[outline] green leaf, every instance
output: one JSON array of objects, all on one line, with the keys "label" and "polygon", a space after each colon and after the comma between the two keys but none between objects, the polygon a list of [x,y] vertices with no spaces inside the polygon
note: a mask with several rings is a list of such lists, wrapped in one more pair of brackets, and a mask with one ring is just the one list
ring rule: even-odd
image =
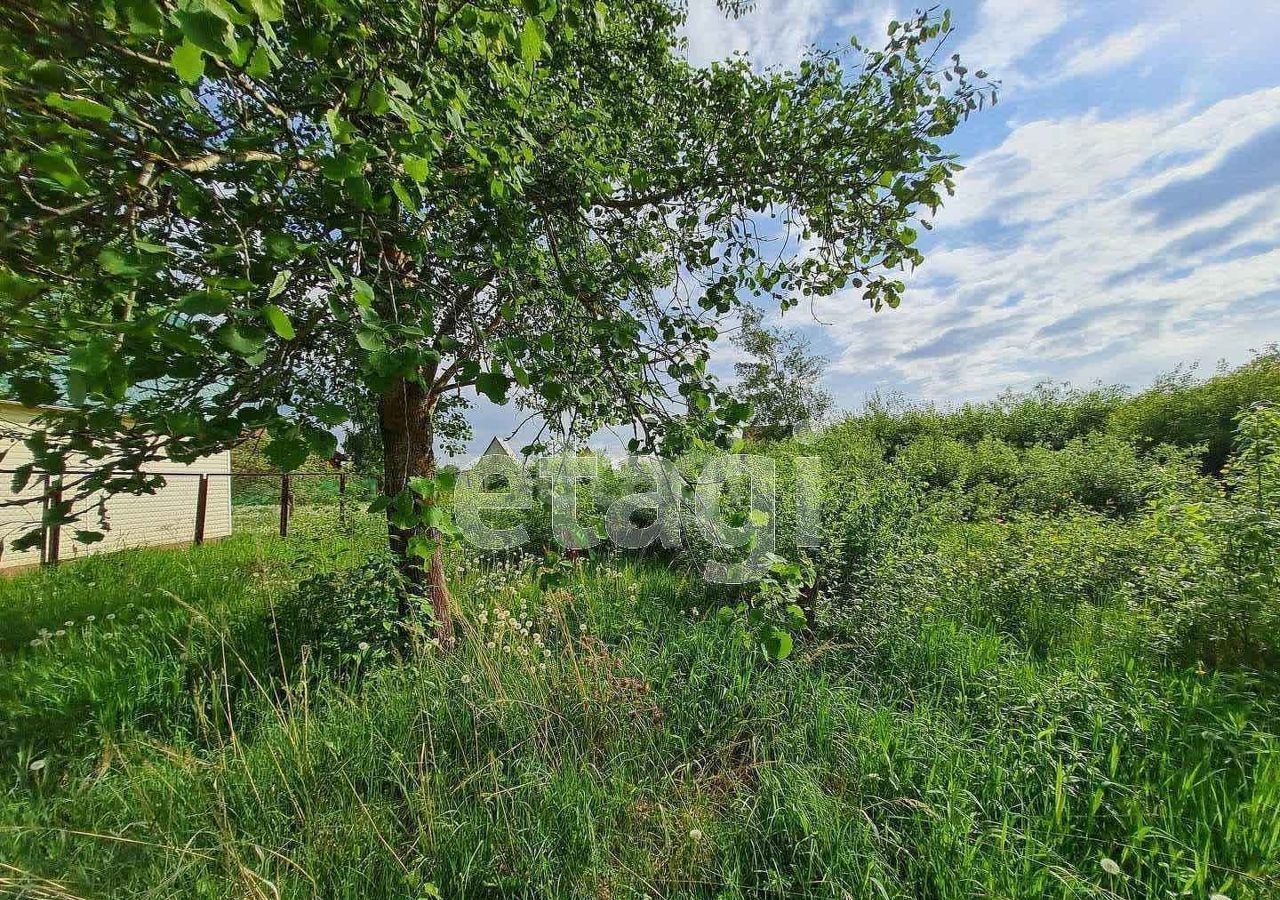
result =
[{"label": "green leaf", "polygon": [[339,144],[348,143],[352,140],[352,128],[351,123],[341,116],[337,107],[328,110],[324,116],[334,142]]},{"label": "green leaf", "polygon": [[109,274],[124,277],[135,277],[141,274],[141,269],[115,250],[105,247],[98,255],[98,261],[103,270]]},{"label": "green leaf", "polygon": [[112,118],[113,112],[111,108],[96,101],[50,93],[45,97],[45,101],[49,106],[63,110],[75,116],[106,122]]},{"label": "green leaf", "polygon": [[793,648],[793,638],[785,631],[774,626],[765,631],[760,644],[770,658],[776,660],[783,660],[789,656]]},{"label": "green leaf", "polygon": [[311,412],[322,422],[328,425],[335,426],[345,423],[350,417],[347,408],[340,404],[329,402],[322,402],[311,408]]},{"label": "green leaf", "polygon": [[90,375],[101,375],[110,366],[114,353],[114,345],[110,339],[99,336],[91,339],[85,343],[74,347],[68,355],[68,364],[71,369]]},{"label": "green leaf", "polygon": [[344,180],[343,185],[347,194],[360,208],[368,209],[373,207],[373,197],[371,184],[364,175],[350,177]]},{"label": "green leaf", "polygon": [[401,158],[405,173],[416,182],[420,184],[426,180],[429,170],[429,161],[424,157],[413,154],[403,154]]},{"label": "green leaf", "polygon": [[390,85],[393,93],[400,98],[407,100],[412,98],[413,94],[412,89],[408,83],[393,73],[387,73],[385,76],[386,83]]},{"label": "green leaf", "polygon": [[67,397],[72,406],[79,406],[83,404],[88,394],[88,386],[86,378],[82,372],[72,369],[67,373],[66,384]]},{"label": "green leaf", "polygon": [[373,303],[375,296],[373,288],[365,281],[355,276],[351,276],[350,279],[353,289],[353,297],[358,306],[362,308],[369,308]]},{"label": "green leaf", "polygon": [[407,553],[412,556],[416,556],[425,560],[431,558],[439,545],[437,541],[424,536],[414,536],[409,541],[407,547]]},{"label": "green leaf", "polygon": [[424,525],[429,528],[442,529],[447,529],[451,526],[448,510],[436,505],[429,505],[424,508],[422,518]]},{"label": "green leaf", "polygon": [[227,322],[216,330],[215,334],[221,342],[232,350],[244,356],[251,356],[263,347],[267,337],[266,332],[255,326],[232,322]]},{"label": "green leaf", "polygon": [[169,326],[162,326],[156,330],[156,337],[164,343],[190,356],[199,355],[207,351],[207,346],[191,334],[178,328]]},{"label": "green leaf", "polygon": [[762,510],[753,508],[749,512],[747,518],[748,522],[753,526],[760,528],[765,527],[769,524],[770,519],[769,514]]},{"label": "green leaf", "polygon": [[216,57],[228,57],[231,52],[227,43],[230,37],[230,27],[228,22],[216,15],[205,10],[178,10],[173,16],[183,34],[192,44]]},{"label": "green leaf", "polygon": [[7,269],[0,268],[0,297],[10,298],[14,300],[23,301],[35,296],[45,289],[45,285],[40,281],[21,276]]},{"label": "green leaf", "polygon": [[31,157],[31,163],[36,170],[51,177],[64,187],[83,192],[87,192],[89,186],[83,180],[74,163],[65,150],[60,147],[35,153]]},{"label": "green leaf", "polygon": [[192,315],[217,316],[225,313],[229,307],[231,302],[230,296],[220,291],[197,291],[185,295],[180,302],[179,310],[184,313]]},{"label": "green leaf", "polygon": [[271,287],[268,292],[268,299],[274,298],[283,292],[291,277],[292,273],[290,269],[284,269],[277,274]]},{"label": "green leaf", "polygon": [[326,460],[332,458],[337,449],[337,437],[328,430],[311,426],[305,428],[307,442],[316,455]]},{"label": "green leaf", "polygon": [[39,378],[18,376],[10,379],[11,387],[19,402],[23,405],[29,407],[52,404],[56,402],[59,395],[56,387],[47,378]]},{"label": "green leaf", "polygon": [[370,352],[376,352],[385,349],[386,345],[381,333],[373,329],[362,327],[357,331],[356,340],[360,347]]},{"label": "green leaf", "polygon": [[259,46],[254,51],[246,68],[246,72],[251,78],[260,79],[264,78],[270,74],[272,66],[270,55],[263,46]]},{"label": "green leaf", "polygon": [[134,33],[143,34],[153,34],[159,31],[163,26],[163,19],[161,11],[153,0],[124,0],[120,3],[131,23],[131,29]]},{"label": "green leaf", "polygon": [[251,7],[262,22],[273,22],[281,20],[284,15],[284,0],[249,0]]},{"label": "green leaf", "polygon": [[370,86],[365,99],[365,108],[374,115],[383,116],[390,107],[388,96],[385,88],[380,81]]},{"label": "green leaf", "polygon": [[266,304],[261,309],[262,314],[275,333],[280,337],[286,340],[292,340],[295,336],[295,330],[289,318],[280,307],[274,304]]},{"label": "green leaf", "polygon": [[519,39],[521,56],[526,66],[531,69],[541,54],[545,39],[545,30],[541,22],[533,18],[527,18],[521,30]]},{"label": "green leaf", "polygon": [[483,394],[496,404],[505,404],[507,400],[507,394],[510,384],[509,379],[500,373],[494,372],[485,372],[477,376],[475,385],[478,392]]},{"label": "green leaf", "polygon": [[283,437],[275,437],[266,446],[263,452],[266,457],[273,465],[286,472],[292,471],[305,463],[310,453],[309,444],[296,435],[288,435]]},{"label": "green leaf", "polygon": [[403,209],[412,213],[416,213],[418,206],[403,183],[397,178],[392,181],[392,188],[393,192],[401,204]]},{"label": "green leaf", "polygon": [[205,66],[204,53],[197,45],[188,40],[184,40],[182,44],[175,48],[170,59],[171,66],[182,81],[188,84],[193,84],[199,81],[204,74]]}]

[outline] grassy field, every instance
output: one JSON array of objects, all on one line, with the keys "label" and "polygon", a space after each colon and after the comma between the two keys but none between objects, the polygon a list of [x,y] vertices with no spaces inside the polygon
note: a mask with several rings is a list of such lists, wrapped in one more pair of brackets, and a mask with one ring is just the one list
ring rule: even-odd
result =
[{"label": "grassy field", "polygon": [[[1268,664],[1272,637],[1245,628],[1225,638],[1165,614],[1188,596],[1215,597],[1223,576],[1180,529],[1210,529],[1235,499],[1210,493],[1216,474],[1195,474],[1196,461],[1108,445],[1072,446],[964,443],[940,426],[865,459],[866,419],[824,435],[816,450],[848,478],[830,499],[836,514],[809,627],[786,660],[765,660],[715,593],[680,559],[608,557],[584,561],[555,585],[541,583],[532,558],[450,558],[465,639],[455,653],[436,653],[424,636],[408,659],[388,656],[379,636],[377,574],[363,562],[382,542],[376,519],[339,523],[334,508],[300,508],[289,540],[274,537],[271,508],[238,508],[236,536],[200,549],[123,552],[0,581],[0,894],[24,897],[835,897],[1223,897],[1252,900],[1280,897],[1280,702]],[[997,464],[1019,466],[1007,484]],[[1246,519],[1223,519],[1242,536]]]}]

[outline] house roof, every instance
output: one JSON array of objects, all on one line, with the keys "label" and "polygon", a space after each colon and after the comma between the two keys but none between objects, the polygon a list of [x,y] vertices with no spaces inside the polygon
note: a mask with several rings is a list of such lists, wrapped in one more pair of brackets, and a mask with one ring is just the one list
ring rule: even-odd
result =
[{"label": "house roof", "polygon": [[515,455],[501,438],[494,436],[482,454],[483,456],[496,455],[504,455],[510,458],[514,459]]}]

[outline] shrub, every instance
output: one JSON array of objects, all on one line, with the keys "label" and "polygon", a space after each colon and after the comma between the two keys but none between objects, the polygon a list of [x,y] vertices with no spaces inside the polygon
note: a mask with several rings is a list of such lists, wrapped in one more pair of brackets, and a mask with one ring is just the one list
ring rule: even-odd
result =
[{"label": "shrub", "polygon": [[968,459],[964,474],[964,485],[970,489],[986,484],[1005,490],[1012,488],[1019,482],[1023,474],[1023,466],[1021,456],[1013,447],[995,438],[987,436],[978,441]]},{"label": "shrub", "polygon": [[972,465],[973,451],[966,445],[953,439],[934,434],[926,434],[917,438],[903,448],[894,459],[894,466],[906,477],[918,480],[931,487],[944,488],[954,485]]},{"label": "shrub", "polygon": [[1266,667],[1280,661],[1280,488],[1280,416],[1273,407],[1259,405],[1238,418],[1235,455],[1225,468],[1226,481],[1189,492],[1186,481],[1168,482],[1140,525],[1144,539],[1144,562],[1127,588],[1128,602],[1147,621],[1153,645],[1162,653],[1185,662]]},{"label": "shrub", "polygon": [[1199,448],[1204,472],[1217,473],[1224,468],[1233,446],[1237,417],[1259,401],[1280,402],[1280,349],[1273,345],[1248,363],[1230,371],[1223,371],[1203,382],[1197,382],[1194,367],[1178,369],[1160,379],[1155,386],[1118,406],[1110,415],[1108,426],[1112,432],[1147,448],[1163,444]]},{"label": "shrub", "polygon": [[349,670],[392,656],[403,646],[406,635],[398,620],[398,599],[404,587],[402,577],[388,554],[378,553],[367,557],[364,562],[351,568],[333,572],[322,572],[302,581],[279,609],[281,631],[289,635],[324,669]]},{"label": "shrub", "polygon": [[875,563],[866,593],[867,602],[890,620],[911,622],[942,617],[996,630],[1016,639],[1038,655],[1073,639],[1082,609],[1108,606],[1131,571],[1138,554],[1125,526],[1093,513],[1080,512],[1065,516],[1023,515],[1004,523],[953,524],[925,530],[886,553]]},{"label": "shrub", "polygon": [[1136,512],[1146,499],[1153,485],[1152,463],[1141,458],[1131,444],[1115,436],[1103,433],[1074,438],[1060,451],[1040,447],[1030,448],[1024,456],[1024,477],[1017,490],[1020,499],[1029,509],[1039,512],[1063,511],[1076,503],[1099,512],[1126,515]]},{"label": "shrub", "polygon": [[1104,428],[1110,414],[1122,401],[1122,390],[1116,387],[1101,387],[1086,391],[1045,381],[1028,393],[1005,392],[995,403],[1002,413],[1000,435],[1007,443],[1024,448],[1039,446],[1061,449],[1071,441]]}]

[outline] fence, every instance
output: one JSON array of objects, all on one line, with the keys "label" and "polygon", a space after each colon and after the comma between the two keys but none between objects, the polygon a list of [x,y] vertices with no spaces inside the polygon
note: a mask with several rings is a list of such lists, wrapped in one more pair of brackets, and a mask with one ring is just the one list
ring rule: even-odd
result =
[{"label": "fence", "polygon": [[[91,544],[72,542],[74,555],[135,547],[190,544],[197,545],[230,535],[236,527],[233,511],[274,507],[270,529],[287,538],[296,506],[335,506],[340,521],[347,518],[350,508],[373,496],[380,487],[376,480],[349,472],[257,473],[182,471],[148,472],[163,476],[165,485],[152,494],[121,494],[96,499],[83,509],[85,522],[66,527],[49,521],[48,511],[63,501],[63,478],[89,473],[71,470],[61,474],[38,473],[33,488],[15,495],[0,487],[0,507],[0,570],[33,565],[56,565],[67,556],[68,528],[103,531],[104,540]],[[35,527],[42,531],[38,549],[15,554],[8,545],[18,535]],[[0,474],[6,481],[16,470],[0,468]],[[261,528],[261,517],[252,520]]]}]

